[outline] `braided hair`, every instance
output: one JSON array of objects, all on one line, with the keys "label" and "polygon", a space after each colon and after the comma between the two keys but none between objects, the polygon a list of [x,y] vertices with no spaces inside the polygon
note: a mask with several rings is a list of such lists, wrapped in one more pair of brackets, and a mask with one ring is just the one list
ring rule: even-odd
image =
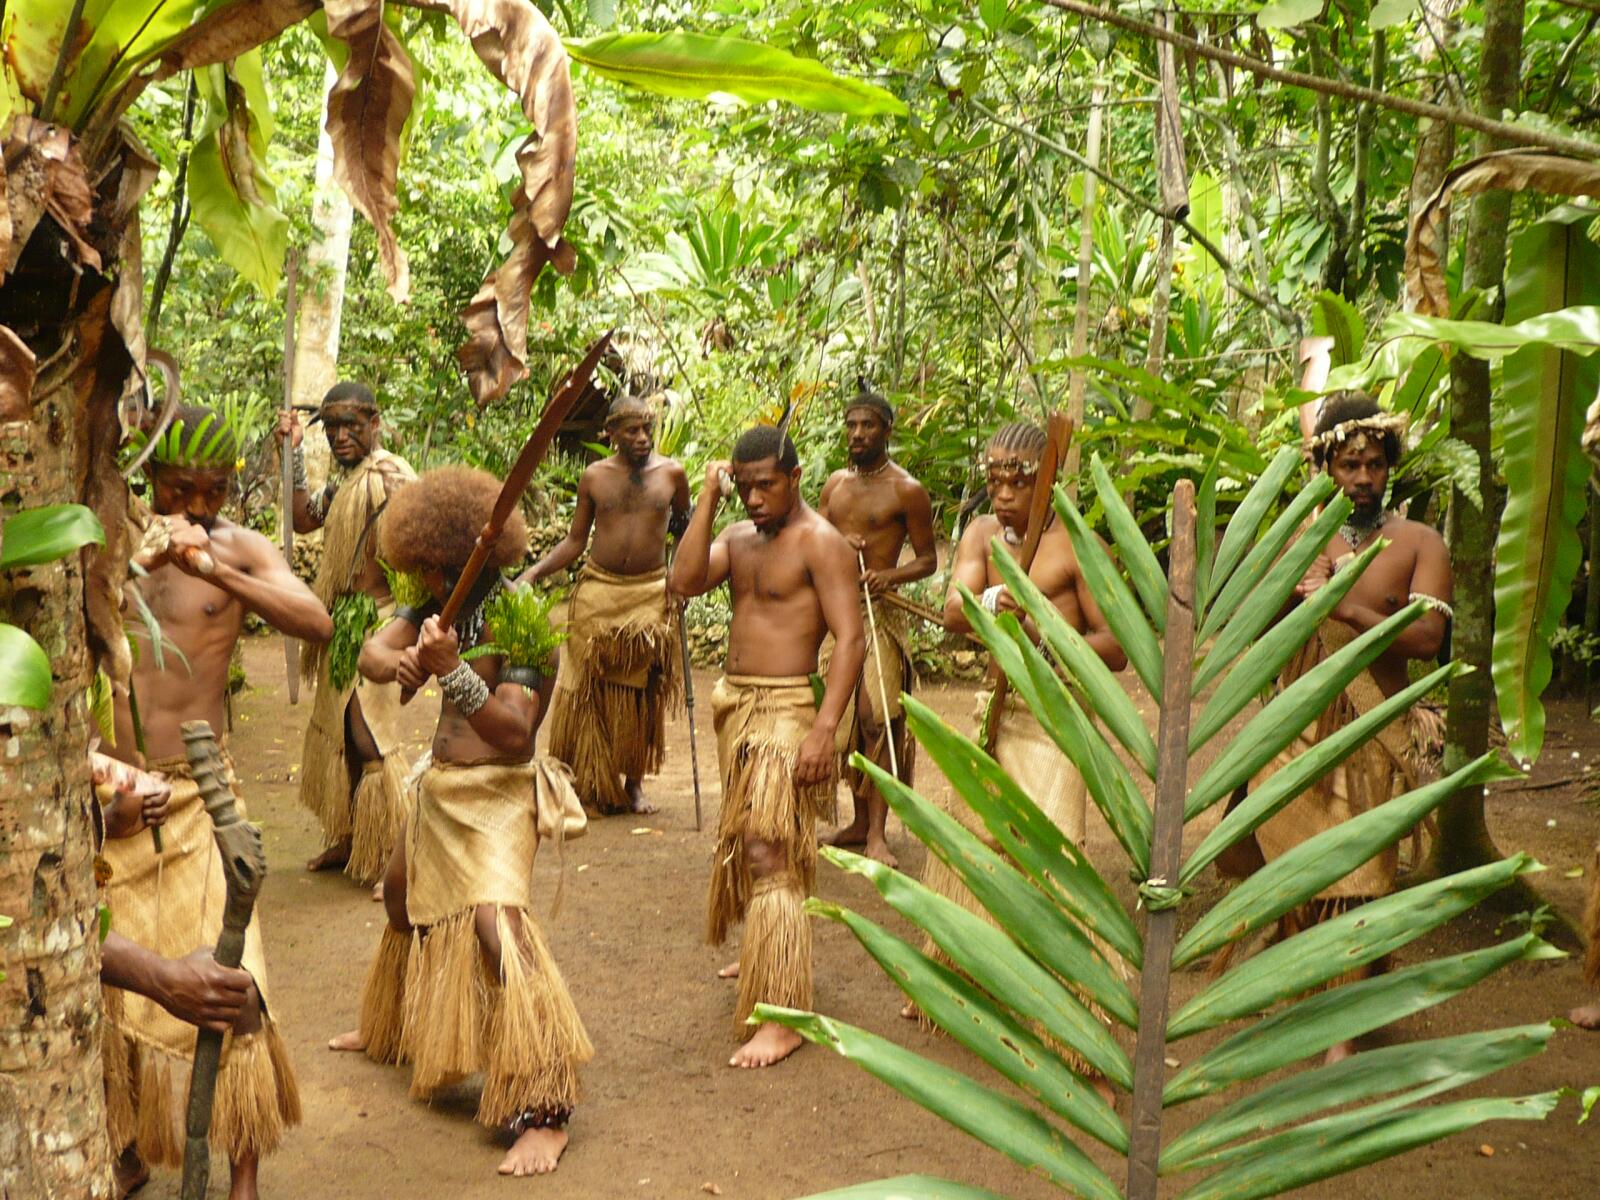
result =
[{"label": "braided hair", "polygon": [[1047,433],[1041,426],[1029,421],[1015,421],[1000,427],[992,436],[987,445],[988,452],[1006,452],[1015,457],[1041,457],[1047,443]]}]

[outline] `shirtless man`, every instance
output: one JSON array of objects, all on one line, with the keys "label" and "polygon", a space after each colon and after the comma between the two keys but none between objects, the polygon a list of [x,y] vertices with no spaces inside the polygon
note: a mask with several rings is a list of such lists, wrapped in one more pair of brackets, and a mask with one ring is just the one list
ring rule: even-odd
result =
[{"label": "shirtless man", "polygon": [[571,565],[587,547],[589,554],[569,603],[566,642],[551,717],[549,753],[572,767],[578,792],[586,806],[602,814],[656,812],[642,794],[642,776],[659,771],[665,756],[665,718],[682,699],[683,687],[675,602],[667,588],[665,546],[669,527],[680,528],[690,506],[687,476],[679,462],[654,452],[656,410],[649,399],[626,395],[612,404],[604,426],[615,453],[588,466],[580,479],[575,511],[568,535],[525,573],[518,582],[537,584]]},{"label": "shirtless man", "polygon": [[[926,488],[887,455],[887,443],[894,424],[894,410],[882,396],[863,390],[848,403],[844,415],[850,465],[830,476],[820,495],[818,512],[843,533],[857,553],[861,586],[874,595],[872,616],[878,636],[867,626],[870,644],[852,702],[853,728],[850,745],[887,771],[892,767],[889,746],[892,737],[901,782],[911,782],[914,742],[907,736],[899,694],[911,690],[914,677],[903,615],[878,599],[886,590],[930,576],[938,565],[931,508]],[[827,839],[835,846],[864,846],[864,854],[895,868],[899,864],[885,841],[887,803],[864,774],[852,768],[847,772],[855,806],[853,822]],[[909,539],[914,556],[902,566],[900,553]]]},{"label": "shirtless man", "polygon": [[[230,659],[249,612],[274,628],[314,644],[328,641],[332,620],[310,590],[296,578],[268,539],[219,516],[234,486],[240,439],[224,416],[187,406],[178,412],[183,435],[163,438],[148,467],[154,510],[134,559],[149,574],[135,583],[160,626],[161,637],[183,655],[166,654],[164,671],[142,629],[131,686],[138,701],[148,768],[166,774],[172,785],[160,859],[147,836],[108,841],[104,852],[112,870],[107,899],[120,933],[162,957],[177,958],[217,939],[226,890],[208,819],[187,763],[180,725],[201,718],[222,734]],[[255,995],[238,1020],[218,1078],[218,1110],[253,1116],[223,1137],[213,1130],[213,1144],[231,1159],[233,1200],[253,1200],[259,1156],[275,1148],[285,1128],[299,1121],[298,1095],[286,1048],[272,1017],[258,920],[251,921],[242,965],[253,979]],[[159,1146],[117,1145],[124,1171],[142,1172],[150,1163],[181,1164],[184,1107],[194,1030],[147,997],[125,992],[110,1005],[107,1053],[128,1055],[127,1071],[107,1071],[128,1093],[109,1097],[108,1106],[130,1105],[142,1128],[165,1127]],[[135,763],[137,741],[126,693],[116,702],[116,756]],[[183,1085],[163,1092],[155,1083],[165,1075]]]},{"label": "shirtless man", "polygon": [[[354,881],[374,884],[374,899],[381,898],[381,875],[405,815],[404,780],[408,765],[401,745],[399,687],[369,682],[344,664],[353,664],[366,634],[394,611],[387,578],[378,560],[376,522],[392,493],[416,476],[406,461],[382,448],[380,412],[372,392],[359,382],[337,382],[323,397],[319,416],[336,468],[315,495],[309,491],[301,442],[304,434],[293,412],[281,414],[277,434],[293,455],[293,517],[297,534],[323,529],[323,545],[314,591],[333,616],[335,635],[329,648],[308,647],[301,663],[303,675],[317,688],[301,754],[300,802],[319,819],[327,847],[306,864],[310,872],[342,867]],[[336,662],[341,677],[331,677]]]},{"label": "shirtless man", "polygon": [[[759,426],[740,436],[730,463],[712,462],[673,564],[671,586],[681,596],[701,595],[728,581],[733,611],[725,673],[712,696],[723,796],[708,907],[709,940],[719,945],[737,920],[747,922],[738,964],[719,973],[741,980],[735,1028],[748,1035],[746,1020],[758,1002],[802,1009],[811,1007],[811,934],[802,903],[813,887],[816,864],[815,823],[834,809],[837,771],[836,732],[860,674],[865,644],[856,587],[860,569],[849,542],[801,499],[799,460],[792,441],[771,426]],[[729,1062],[739,1068],[767,1067],[794,1053],[802,1038],[783,1026],[762,1022]],[[730,474],[749,517],[712,536],[723,478]],[[831,632],[835,645],[820,706],[809,686],[823,638]]]},{"label": "shirtless man", "polygon": [[[1401,419],[1385,412],[1365,393],[1340,392],[1326,398],[1311,441],[1314,463],[1328,472],[1356,508],[1296,589],[1301,598],[1324,586],[1348,557],[1383,537],[1387,543],[1302,652],[1286,666],[1278,682],[1284,687],[1351,640],[1421,597],[1431,605],[1278,758],[1251,781],[1257,788],[1277,769],[1408,684],[1407,662],[1437,657],[1444,641],[1453,579],[1446,545],[1436,530],[1385,509],[1389,473],[1399,459]],[[1391,799],[1396,776],[1409,781],[1411,736],[1405,724],[1395,722],[1257,829],[1254,843],[1268,863],[1318,833]],[[1398,862],[1397,849],[1391,847],[1279,920],[1279,935],[1285,937],[1393,890]],[[1354,1044],[1345,1041],[1327,1050],[1327,1062],[1337,1061],[1354,1052]],[[1329,987],[1374,972],[1371,965],[1335,980]],[[1252,858],[1248,843],[1235,862]]]},{"label": "shirtless man", "polygon": [[528,1176],[555,1171],[569,1139],[565,1128],[577,1097],[578,1069],[594,1051],[533,914],[532,873],[550,817],[578,810],[565,768],[534,753],[535,735],[550,694],[554,663],[513,661],[513,649],[463,660],[462,652],[492,642],[496,615],[525,596],[506,596],[499,572],[522,560],[528,544],[525,522],[515,510],[491,548],[483,576],[452,627],[443,626],[437,609],[447,600],[500,493],[500,483],[487,473],[460,466],[427,472],[396,494],[381,520],[380,551],[393,569],[411,574],[434,599],[426,611],[403,608],[362,647],[359,669],[369,678],[416,690],[435,677],[442,696],[428,764],[416,783],[416,810],[408,833],[398,839],[386,872],[384,898],[388,920],[364,987],[359,1028],[330,1040],[333,1050],[363,1051],[376,1062],[412,1064],[411,1095],[424,1098],[473,1074],[485,1075],[476,1119],[514,1139],[498,1168],[501,1175]]}]

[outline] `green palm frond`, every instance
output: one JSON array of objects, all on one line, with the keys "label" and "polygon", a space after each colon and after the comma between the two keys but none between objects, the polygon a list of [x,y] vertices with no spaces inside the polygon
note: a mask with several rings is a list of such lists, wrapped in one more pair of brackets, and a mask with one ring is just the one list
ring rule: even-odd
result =
[{"label": "green palm frond", "polygon": [[[1158,709],[1154,721],[1007,553],[993,559],[1020,611],[996,616],[963,593],[965,614],[1020,701],[1078,772],[1121,849],[1123,862],[1091,861],[984,749],[905,696],[906,724],[974,820],[959,819],[859,755],[854,760],[914,835],[968,888],[989,919],[868,858],[825,848],[830,863],[865,880],[943,956],[937,962],[879,925],[837,904],[811,901],[810,912],[843,925],[925,1015],[1013,1093],[828,1017],[759,1006],[752,1020],[776,1021],[848,1058],[958,1128],[1078,1196],[1153,1198],[1155,1177],[1193,1173],[1175,1193],[1187,1200],[1270,1196],[1387,1158],[1488,1121],[1542,1119],[1559,1095],[1461,1099],[1451,1094],[1544,1050],[1553,1026],[1530,1025],[1399,1044],[1253,1086],[1253,1082],[1452,998],[1511,964],[1560,956],[1536,934],[1342,983],[1339,978],[1412,943],[1539,865],[1521,854],[1352,906],[1230,966],[1172,1013],[1144,1014],[1122,964],[1165,978],[1276,923],[1400,840],[1448,797],[1506,772],[1494,753],[1325,830],[1269,863],[1176,933],[1151,938],[1157,917],[1130,911],[1106,881],[1125,868],[1168,931],[1201,871],[1369,743],[1423,695],[1463,669],[1448,663],[1370,707],[1308,748],[1296,740],[1425,610],[1416,602],[1357,635],[1271,694],[1271,690],[1382,549],[1374,546],[1344,565],[1321,591],[1295,603],[1294,589],[1350,510],[1322,475],[1293,491],[1300,456],[1291,448],[1274,458],[1215,540],[1216,470],[1207,471],[1196,498],[1173,502],[1174,521],[1197,521],[1201,537],[1173,535],[1194,590],[1192,614],[1183,611],[1177,575],[1165,575],[1104,464],[1091,462],[1109,545],[1059,489],[1054,506],[1072,540],[1084,579]],[[947,1181],[910,1177],[857,1185],[813,1200],[994,1199]],[[1144,1164],[1122,1189],[1072,1142],[1080,1136]],[[1173,832],[1245,786],[1249,789],[1181,860]],[[1169,1109],[1209,1096],[1224,1101],[1178,1135],[1148,1140]],[[1222,1039],[1171,1073],[1133,1065],[1163,1062],[1172,1043],[1220,1027]],[[1086,1068],[1136,1099],[1127,1123],[1090,1088]],[[1188,661],[1167,661],[1173,651],[1194,626]],[[1173,863],[1174,878],[1152,878],[1154,861]],[[1209,765],[1190,776],[1188,756],[1204,752]],[[1133,1030],[1134,1052],[1112,1031]]]}]

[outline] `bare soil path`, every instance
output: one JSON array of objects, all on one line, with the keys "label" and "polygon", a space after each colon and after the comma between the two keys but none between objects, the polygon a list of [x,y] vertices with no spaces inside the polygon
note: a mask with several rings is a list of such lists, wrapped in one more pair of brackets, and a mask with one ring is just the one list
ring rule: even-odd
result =
[{"label": "bare soil path", "polygon": [[[733,953],[703,944],[704,900],[719,792],[707,702],[713,676],[696,675],[706,830],[695,832],[686,724],[674,723],[668,769],[646,789],[661,813],[592,822],[587,837],[565,848],[565,892],[559,916],[548,916],[559,865],[553,853],[539,859],[540,917],[597,1047],[562,1167],[554,1177],[512,1181],[495,1177],[501,1142],[471,1122],[475,1094],[469,1087],[431,1106],[407,1099],[407,1073],[323,1049],[328,1036],[354,1026],[363,976],[381,927],[382,907],[338,874],[308,875],[302,864],[321,848],[313,819],[297,805],[295,779],[309,702],[288,706],[277,639],[249,641],[244,658],[250,686],[239,698],[232,746],[254,818],[264,826],[271,870],[261,905],[274,995],[300,1076],[306,1122],[261,1170],[264,1196],[376,1200],[463,1200],[524,1194],[591,1200],[682,1200],[716,1194],[735,1200],[788,1200],[874,1178],[918,1172],[979,1184],[1013,1200],[1037,1200],[1066,1194],[960,1134],[833,1054],[809,1046],[775,1069],[731,1071],[733,988],[713,974]],[[1301,1193],[1320,1198],[1587,1200],[1600,1196],[1600,1118],[1579,1128],[1572,1099],[1545,1122],[1494,1125]],[[1492,825],[1503,848],[1525,848],[1551,868],[1537,882],[1562,910],[1577,915],[1588,879],[1563,877],[1572,867],[1590,867],[1600,819],[1580,782],[1492,796]],[[842,927],[820,920],[814,927],[818,1010],[863,1026],[1005,1090],[1005,1085],[958,1048],[897,1017],[902,997]],[[1386,1037],[1415,1038],[1545,1020],[1586,998],[1575,959],[1515,967],[1469,995],[1395,1026]],[[1600,1084],[1600,1035],[1558,1031],[1549,1053],[1491,1079],[1478,1093],[1520,1094]],[[1533,783],[1600,770],[1600,734],[1578,704],[1553,707],[1551,742]],[[903,933],[906,928],[866,885],[823,864],[818,890]],[[1496,939],[1492,919],[1466,920],[1424,941],[1429,953],[1454,953]],[[927,688],[923,697],[957,727],[970,727],[972,688]],[[891,820],[890,840],[907,871],[920,871],[924,850]],[[431,696],[408,709],[414,749],[420,751],[437,711]],[[1091,851],[1108,863],[1117,852],[1105,828],[1091,824]],[[141,1193],[155,1200],[176,1198],[177,1178],[163,1174]],[[1180,997],[1195,992],[1203,978],[1193,973],[1178,976]],[[944,784],[926,767],[918,784],[931,793]],[[225,1195],[226,1169],[213,1168],[213,1195]],[[1120,1181],[1123,1173],[1108,1153],[1090,1151]],[[1106,872],[1127,891],[1124,872]]]}]

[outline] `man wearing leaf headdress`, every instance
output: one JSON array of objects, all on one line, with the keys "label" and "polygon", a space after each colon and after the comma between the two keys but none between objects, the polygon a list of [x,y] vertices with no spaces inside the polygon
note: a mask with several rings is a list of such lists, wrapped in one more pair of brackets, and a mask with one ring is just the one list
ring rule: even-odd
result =
[{"label": "man wearing leaf headdress", "polygon": [[357,382],[339,382],[324,395],[319,415],[336,467],[324,487],[312,493],[308,487],[300,424],[292,411],[281,414],[277,431],[280,443],[292,447],[295,532],[323,531],[322,556],[313,590],[333,616],[334,637],[326,647],[312,647],[302,658],[302,673],[316,688],[301,757],[300,801],[321,823],[327,848],[306,864],[311,872],[342,866],[350,877],[365,884],[377,880],[387,862],[405,813],[403,782],[406,770],[400,735],[398,686],[363,679],[355,665],[365,635],[393,612],[395,602],[377,554],[376,522],[392,494],[416,476],[408,462],[380,447],[380,412],[370,389]]},{"label": "man wearing leaf headdress", "polygon": [[567,1143],[566,1124],[578,1095],[578,1067],[592,1056],[592,1046],[533,914],[532,870],[542,840],[581,835],[584,818],[564,765],[534,753],[535,734],[550,697],[556,637],[548,621],[549,599],[528,588],[505,589],[500,574],[527,552],[527,528],[514,511],[491,546],[485,572],[452,628],[442,626],[439,614],[493,509],[501,484],[486,472],[449,466],[425,473],[394,496],[380,521],[380,551],[392,569],[418,577],[429,599],[421,609],[400,606],[392,620],[369,638],[359,660],[364,676],[414,690],[435,677],[443,697],[430,753],[418,767],[416,806],[384,872],[387,923],[363,991],[359,1028],[331,1040],[333,1050],[363,1051],[375,1061],[412,1063],[411,1094],[424,1098],[472,1074],[486,1075],[476,1118],[489,1127],[510,1130],[516,1140],[498,1167],[501,1174],[521,1176],[553,1172]]},{"label": "man wearing leaf headdress", "polygon": [[[1280,677],[1285,687],[1351,641],[1419,598],[1430,606],[1250,785],[1258,788],[1277,769],[1407,686],[1409,661],[1436,658],[1444,642],[1453,582],[1448,551],[1437,530],[1388,510],[1385,503],[1390,473],[1400,457],[1402,419],[1381,411],[1374,398],[1360,392],[1338,392],[1326,398],[1309,446],[1316,466],[1327,471],[1355,507],[1351,517],[1297,586],[1295,603],[1321,589],[1348,560],[1381,538],[1385,544],[1354,585]],[[1410,787],[1417,761],[1407,723],[1393,723],[1258,828],[1254,837],[1262,859],[1270,862],[1319,833],[1390,800],[1398,782]],[[1277,931],[1284,938],[1393,890],[1399,854],[1392,846],[1281,919]],[[1221,865],[1235,873],[1249,870],[1252,855],[1248,841]],[[1348,1056],[1355,1047],[1345,1042],[1328,1050],[1329,1062]],[[1331,987],[1372,973],[1370,965],[1332,981]]]},{"label": "man wearing leaf headdress", "polygon": [[601,814],[655,812],[642,793],[642,777],[659,771],[665,755],[665,720],[669,710],[682,702],[683,682],[676,627],[676,604],[668,589],[665,550],[667,531],[688,514],[687,474],[678,462],[654,451],[657,412],[650,399],[623,395],[609,408],[604,426],[615,453],[588,466],[580,477],[576,506],[568,535],[523,575],[520,582],[536,584],[571,565],[588,546],[588,557],[569,601],[563,663],[552,704],[549,752],[572,767],[579,795],[587,806]]},{"label": "man wearing leaf headdress", "polygon": [[[965,586],[989,613],[1012,612],[1023,618],[1023,627],[1036,641],[1039,633],[1004,583],[993,556],[1003,552],[1014,557],[1025,539],[1041,459],[1048,439],[1044,428],[1023,420],[1003,426],[991,437],[980,460],[993,512],[975,519],[964,532],[956,550],[944,612],[946,629],[964,634],[972,631],[957,584]],[[1083,778],[1015,692],[1006,697],[1002,712],[987,714],[993,695],[980,695],[980,727],[987,718],[996,722],[993,755],[999,764],[1073,844],[1083,849],[1087,838],[1087,792]],[[1122,670],[1128,658],[1108,625],[1083,576],[1069,535],[1062,522],[1050,517],[1027,575],[1111,670]],[[989,921],[993,919],[953,870],[931,853],[924,868],[923,884]],[[970,807],[954,802],[952,814],[994,850],[999,844]],[[923,951],[948,964],[949,959],[930,942]],[[1110,966],[1121,974],[1121,960],[1102,946]],[[1089,1074],[1088,1066],[1069,1052],[1077,1070]],[[917,1016],[916,1006],[908,1004],[902,1015]],[[1003,549],[992,548],[997,538]]]},{"label": "man wearing leaf headdress", "polygon": [[[838,762],[836,734],[861,670],[865,641],[856,589],[858,569],[854,552],[841,534],[805,503],[800,493],[801,470],[794,443],[776,427],[758,426],[739,437],[730,463],[713,461],[672,567],[672,587],[682,595],[701,595],[726,582],[730,585],[732,614],[726,669],[712,696],[723,796],[708,904],[708,940],[719,945],[737,921],[746,923],[739,961],[718,974],[739,980],[736,1027],[748,1039],[729,1062],[740,1069],[771,1066],[799,1048],[800,1034],[768,1021],[751,1030],[745,1022],[757,1004],[806,1009],[812,1002],[811,933],[802,905],[815,880],[817,821],[834,813]],[[723,480],[730,476],[749,517],[712,536]],[[816,699],[811,684],[823,638],[830,633],[835,643],[822,697]]]},{"label": "man wearing leaf headdress", "polygon": [[[898,766],[900,781],[911,783],[916,743],[908,736],[900,696],[912,690],[914,676],[905,617],[877,599],[887,590],[931,575],[938,565],[930,499],[922,484],[888,455],[888,439],[894,425],[894,409],[885,398],[863,387],[847,404],[843,413],[850,463],[829,477],[819,497],[818,511],[846,536],[859,557],[860,587],[874,596],[867,632],[870,642],[846,722],[849,745],[885,770]],[[829,839],[834,846],[862,846],[864,854],[894,868],[899,865],[885,838],[887,803],[864,773],[851,768],[847,775],[855,806],[854,820]],[[901,552],[909,540],[913,557],[902,565]]]},{"label": "man wearing leaf headdress", "polygon": [[[231,658],[248,612],[286,634],[320,645],[333,633],[329,615],[265,537],[219,516],[232,491],[243,440],[232,414],[185,406],[161,437],[147,467],[154,514],[143,514],[134,561],[147,575],[130,584],[159,629],[160,646],[151,645],[152,628],[138,629],[131,691],[117,695],[115,755],[136,765],[142,744],[146,768],[166,775],[172,786],[159,856],[150,837],[129,837],[107,842],[104,855],[112,870],[107,897],[118,932],[163,957],[179,957],[218,938],[227,890],[211,827],[186,759],[180,726],[200,718],[222,732]],[[136,1179],[153,1164],[176,1166],[182,1162],[184,1105],[196,1031],[148,997],[108,987],[105,1053],[109,1125],[123,1180]],[[230,1158],[233,1200],[255,1198],[258,1158],[276,1148],[285,1129],[299,1122],[299,1098],[287,1050],[273,1018],[257,913],[247,932],[242,965],[253,981],[254,993],[225,1046],[211,1125],[211,1145]],[[238,790],[225,750],[231,788]]]}]

